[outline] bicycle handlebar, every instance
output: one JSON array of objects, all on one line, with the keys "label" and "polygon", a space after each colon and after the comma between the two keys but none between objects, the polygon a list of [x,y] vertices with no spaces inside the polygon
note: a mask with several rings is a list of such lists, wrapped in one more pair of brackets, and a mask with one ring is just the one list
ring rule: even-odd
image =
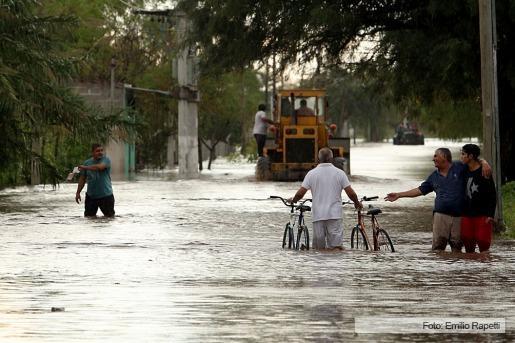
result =
[{"label": "bicycle handlebar", "polygon": [[[293,204],[291,204],[286,201],[288,200],[283,198],[279,196],[276,196],[272,195],[268,198],[273,199],[280,199],[283,203],[284,205],[288,207],[292,207],[292,208],[297,205]],[[299,205],[303,205],[304,203],[308,201],[312,201],[312,199],[308,199],[310,198],[306,199],[302,200]]]},{"label": "bicycle handlebar", "polygon": [[[377,200],[379,198],[378,196],[366,197],[368,196],[364,196],[358,201],[364,202]],[[351,204],[355,204],[351,201],[349,200],[348,201],[344,201],[343,200],[342,205]]]},{"label": "bicycle handlebar", "polygon": [[365,196],[362,196],[364,197],[360,200],[363,201],[371,201],[376,200],[380,197],[376,196],[369,197]]}]

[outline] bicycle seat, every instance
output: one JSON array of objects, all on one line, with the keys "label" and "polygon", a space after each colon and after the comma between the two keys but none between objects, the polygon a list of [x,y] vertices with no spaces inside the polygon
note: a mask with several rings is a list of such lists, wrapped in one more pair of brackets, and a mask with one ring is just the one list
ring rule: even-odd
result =
[{"label": "bicycle seat", "polygon": [[382,213],[381,209],[379,208],[372,208],[367,211],[367,215],[376,215]]},{"label": "bicycle seat", "polygon": [[298,210],[300,210],[304,212],[306,211],[310,211],[311,209],[311,207],[306,205],[300,205],[295,208]]}]

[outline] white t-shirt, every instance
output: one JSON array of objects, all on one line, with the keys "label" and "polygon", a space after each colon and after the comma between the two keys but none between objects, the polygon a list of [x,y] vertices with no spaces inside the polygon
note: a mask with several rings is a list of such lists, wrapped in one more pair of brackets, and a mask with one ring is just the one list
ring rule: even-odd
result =
[{"label": "white t-shirt", "polygon": [[341,194],[342,190],[350,185],[347,175],[342,170],[337,168],[330,163],[321,163],[315,168],[309,171],[305,177],[301,187],[312,191],[312,222],[323,220],[338,219],[342,218],[342,199]]},{"label": "white t-shirt", "polygon": [[253,130],[253,134],[257,134],[266,135],[267,133],[267,123],[262,119],[266,119],[266,113],[263,111],[258,111],[255,115],[255,121]]}]

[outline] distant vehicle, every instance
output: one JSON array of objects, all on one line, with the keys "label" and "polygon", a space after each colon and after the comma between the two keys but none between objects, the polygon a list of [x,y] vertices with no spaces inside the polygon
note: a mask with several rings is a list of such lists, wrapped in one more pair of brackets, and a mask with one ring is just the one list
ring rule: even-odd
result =
[{"label": "distant vehicle", "polygon": [[393,138],[393,145],[424,145],[424,136],[418,129],[415,123],[408,124],[406,125],[400,124],[396,129],[395,134]]},{"label": "distant vehicle", "polygon": [[317,157],[319,149],[323,147],[329,147],[333,152],[333,164],[347,173],[350,174],[350,139],[346,137],[334,137],[336,130],[336,125],[326,123],[326,117],[328,106],[325,90],[317,89],[288,89],[279,91],[275,96],[274,105],[273,120],[279,124],[267,138],[264,150],[264,156],[258,158],[256,169],[256,176],[257,180],[293,181],[302,180],[309,170],[317,166]]}]

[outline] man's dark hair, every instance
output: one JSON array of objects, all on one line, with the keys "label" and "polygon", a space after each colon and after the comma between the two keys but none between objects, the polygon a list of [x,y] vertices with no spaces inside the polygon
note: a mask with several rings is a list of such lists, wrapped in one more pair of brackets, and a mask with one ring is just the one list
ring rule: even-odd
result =
[{"label": "man's dark hair", "polygon": [[444,156],[444,157],[448,162],[452,163],[452,156],[451,151],[447,148],[439,148],[436,150]]},{"label": "man's dark hair", "polygon": [[477,160],[480,154],[480,147],[475,144],[466,144],[462,147],[462,151],[468,155],[472,155],[474,160]]},{"label": "man's dark hair", "polygon": [[95,149],[99,148],[97,147],[102,147],[103,145],[98,143],[94,143],[93,145],[92,143],[92,147],[91,151],[95,151]]},{"label": "man's dark hair", "polygon": [[259,104],[258,106],[258,110],[263,111],[267,110],[266,109],[266,105],[264,104]]},{"label": "man's dark hair", "polygon": [[301,99],[303,100],[300,100],[300,105],[307,105],[307,101],[305,99]]}]

